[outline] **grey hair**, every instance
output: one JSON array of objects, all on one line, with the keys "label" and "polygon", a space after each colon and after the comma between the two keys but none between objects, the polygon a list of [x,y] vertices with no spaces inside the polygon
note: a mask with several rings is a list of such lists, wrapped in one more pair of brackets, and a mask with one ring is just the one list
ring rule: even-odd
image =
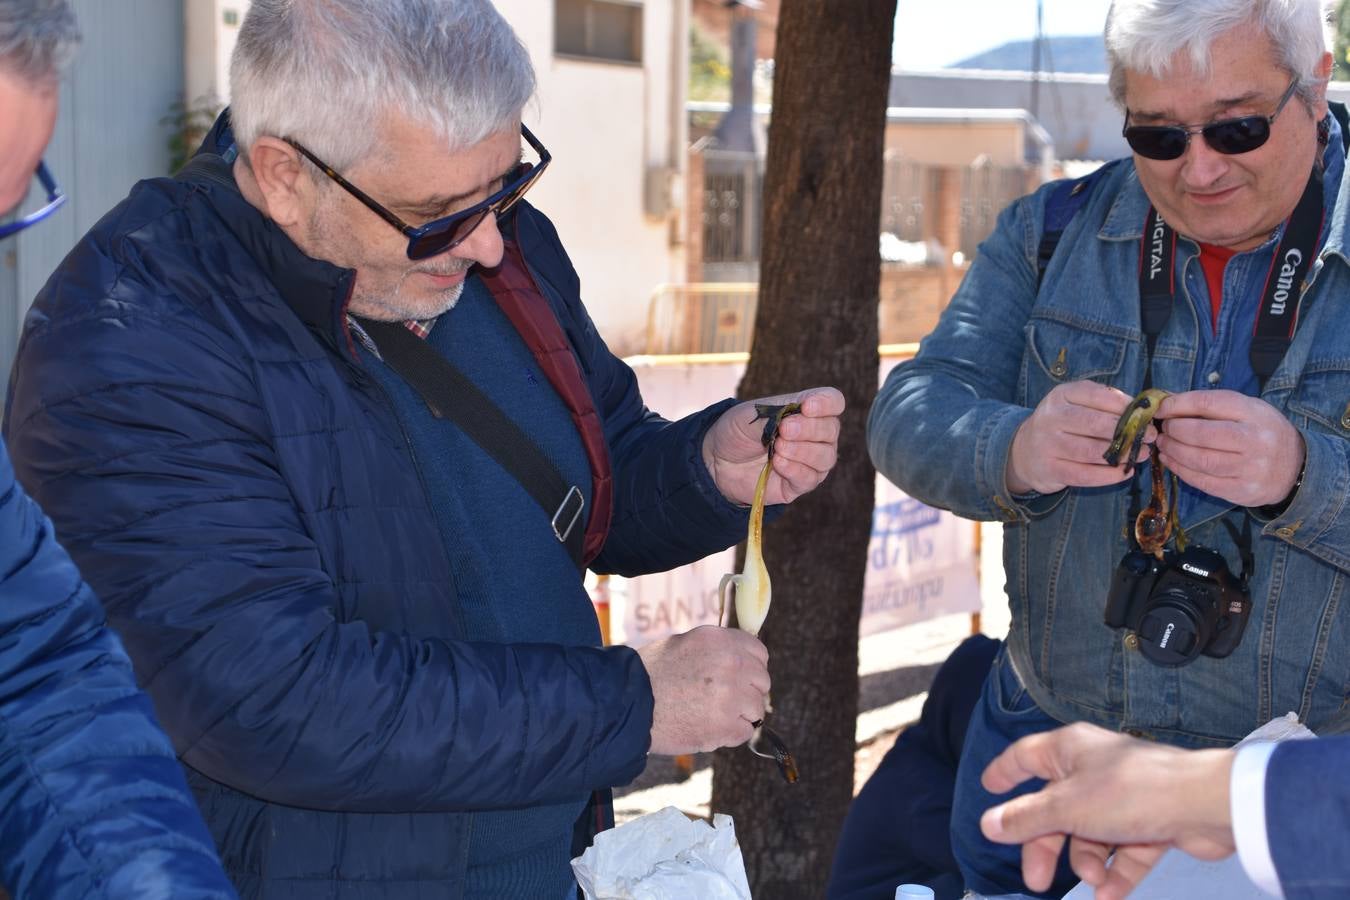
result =
[{"label": "grey hair", "polygon": [[1105,41],[1110,70],[1109,84],[1113,100],[1124,109],[1125,75],[1127,69],[1164,79],[1173,56],[1185,50],[1197,73],[1208,73],[1210,48],[1217,38],[1238,25],[1255,25],[1269,37],[1275,49],[1280,67],[1299,82],[1296,92],[1305,103],[1310,103],[1323,79],[1317,69],[1329,47],[1330,0],[1113,0],[1105,27]]},{"label": "grey hair", "polygon": [[242,24],[231,62],[231,116],[237,144],[245,153],[260,136],[297,139],[336,169],[348,169],[374,151],[386,116],[395,112],[438,133],[451,153],[472,146],[516,121],[535,91],[535,75],[527,50],[489,0],[253,0]]},{"label": "grey hair", "polygon": [[0,0],[0,70],[7,71],[33,84],[54,81],[73,55],[80,38],[75,16],[67,0]]}]

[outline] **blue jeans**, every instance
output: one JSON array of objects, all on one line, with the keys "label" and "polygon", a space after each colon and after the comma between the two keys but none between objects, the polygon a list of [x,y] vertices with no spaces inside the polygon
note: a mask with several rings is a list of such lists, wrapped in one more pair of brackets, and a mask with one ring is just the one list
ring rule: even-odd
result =
[{"label": "blue jeans", "polygon": [[[1063,724],[1044,713],[1028,695],[1011,664],[1005,647],[998,652],[968,726],[957,775],[951,822],[952,850],[968,889],[989,896],[1030,892],[1023,883],[1021,872],[1021,846],[997,844],[987,840],[979,829],[980,815],[998,803],[1039,789],[1046,783],[1038,779],[1029,780],[1005,795],[993,795],[983,789],[979,778],[988,764],[1015,740],[1058,727]],[[1063,854],[1051,890],[1037,897],[1060,897],[1078,883]]]}]

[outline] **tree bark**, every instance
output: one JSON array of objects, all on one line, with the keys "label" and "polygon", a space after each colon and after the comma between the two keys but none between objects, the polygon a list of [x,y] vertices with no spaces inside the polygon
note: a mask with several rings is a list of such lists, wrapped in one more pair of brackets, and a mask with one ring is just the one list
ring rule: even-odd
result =
[{"label": "tree bark", "polygon": [[865,417],[878,384],[879,231],[885,123],[896,0],[783,0],[778,27],[773,109],[765,181],[762,271],[752,357],[737,394],[748,399],[820,385],[836,385],[846,396],[838,464],[822,487],[797,501],[765,531],[765,555],[773,583],[773,604],[761,637],[770,649],[773,709],[770,722],[795,753],[802,781],[787,786],[773,764],[742,748],[720,751],[714,758],[712,809],[733,814],[754,895],[779,900],[823,898],[836,841],[852,795],[858,694],[858,626],[874,495],[874,471],[865,452]]}]

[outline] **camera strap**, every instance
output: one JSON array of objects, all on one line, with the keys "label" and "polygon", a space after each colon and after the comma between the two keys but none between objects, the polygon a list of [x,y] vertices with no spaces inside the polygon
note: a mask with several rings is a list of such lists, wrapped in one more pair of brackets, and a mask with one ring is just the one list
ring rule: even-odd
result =
[{"label": "camera strap", "polygon": [[[1324,197],[1321,168],[1314,166],[1270,265],[1254,330],[1249,360],[1262,388],[1282,360],[1293,338],[1307,273],[1315,256],[1324,224]],[[1151,367],[1158,337],[1170,319],[1176,296],[1175,265],[1177,234],[1162,218],[1155,208],[1150,206],[1140,247],[1139,283],[1141,326],[1147,345],[1144,388],[1151,387]]]},{"label": "camera strap", "polygon": [[1254,572],[1254,554],[1252,538],[1251,516],[1244,511],[1242,516],[1243,522],[1241,532],[1232,522],[1230,517],[1226,516],[1221,520],[1238,549],[1242,568],[1240,576],[1241,586],[1245,593],[1248,589],[1250,579]]},{"label": "camera strap", "polygon": [[1146,351],[1143,390],[1152,388],[1152,364],[1158,337],[1170,319],[1175,298],[1175,262],[1177,239],[1177,233],[1166,224],[1154,207],[1150,206],[1141,243],[1139,273],[1140,321],[1146,344]]},{"label": "camera strap", "polygon": [[[1261,389],[1282,361],[1294,335],[1306,277],[1318,247],[1325,219],[1322,168],[1314,165],[1267,272],[1248,357]],[[1176,298],[1175,266],[1177,234],[1153,206],[1149,207],[1140,244],[1139,278],[1140,322],[1146,345],[1143,390],[1152,387],[1152,364],[1158,338],[1170,319]],[[1141,492],[1137,467],[1131,483],[1130,504],[1126,528],[1128,543],[1137,548],[1132,525],[1141,508]]]}]

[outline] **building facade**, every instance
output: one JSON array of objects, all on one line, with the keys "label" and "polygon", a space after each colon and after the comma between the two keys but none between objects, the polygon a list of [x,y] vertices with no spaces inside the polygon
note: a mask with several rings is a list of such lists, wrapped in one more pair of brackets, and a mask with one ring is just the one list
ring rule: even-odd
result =
[{"label": "building facade", "polygon": [[[554,155],[553,165],[530,196],[555,222],[579,272],[590,313],[615,351],[623,355],[643,350],[648,301],[659,285],[684,279],[683,214],[687,135],[684,107],[688,80],[689,0],[495,0],[531,53],[540,82],[537,98],[526,111],[526,121]],[[8,372],[25,311],[37,291],[77,239],[126,194],[136,180],[170,174],[185,128],[228,101],[228,64],[249,0],[73,0],[85,40],[62,83],[61,115],[46,161],[70,199],[49,221],[7,243],[0,254],[0,372]]]},{"label": "building facade", "polygon": [[683,216],[688,133],[684,108],[688,81],[689,0],[646,0],[642,3],[593,0],[495,0],[530,50],[539,82],[538,96],[525,118],[554,156],[552,167],[531,195],[531,200],[553,219],[582,279],[583,298],[611,348],[622,355],[643,351],[649,299],[658,285],[684,280]]},{"label": "building facade", "polygon": [[[890,101],[891,106],[939,108],[964,110],[1025,109],[1038,108],[1037,120],[1050,136],[1059,159],[1104,161],[1125,156],[1130,152],[1122,136],[1123,114],[1110,97],[1106,75],[1092,74],[1045,73],[1036,81],[1031,72],[964,69],[913,71],[897,69],[892,74]],[[1341,102],[1350,101],[1350,82],[1331,82],[1327,98]]]}]

